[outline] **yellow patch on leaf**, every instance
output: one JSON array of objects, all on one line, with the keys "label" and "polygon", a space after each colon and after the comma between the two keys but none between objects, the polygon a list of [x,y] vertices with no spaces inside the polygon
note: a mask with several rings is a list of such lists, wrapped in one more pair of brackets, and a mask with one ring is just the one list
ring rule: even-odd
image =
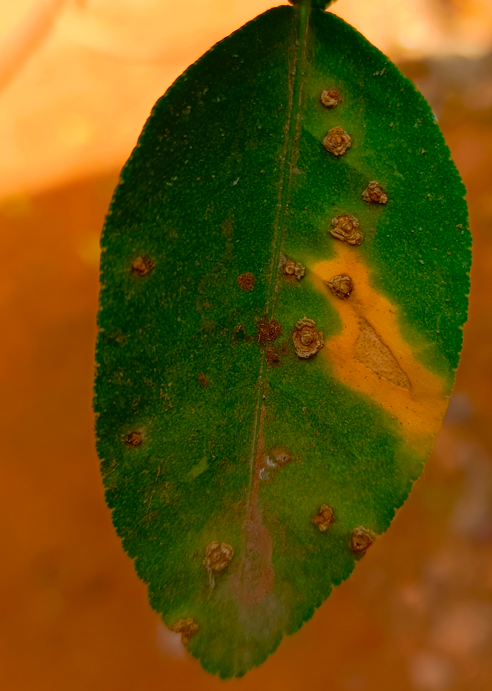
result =
[{"label": "yellow patch on leaf", "polygon": [[[387,298],[377,293],[370,284],[368,268],[364,265],[357,250],[338,241],[335,246],[336,256],[330,260],[318,262],[310,266],[310,275],[316,286],[336,308],[343,324],[342,332],[329,338],[319,356],[326,356],[334,366],[336,374],[344,384],[367,395],[383,407],[400,422],[407,438],[412,445],[430,442],[439,430],[447,406],[446,385],[443,379],[426,369],[415,357],[412,348],[403,338],[399,329],[396,309]],[[351,278],[354,288],[346,300],[332,293],[326,283],[338,275],[347,275]]]}]

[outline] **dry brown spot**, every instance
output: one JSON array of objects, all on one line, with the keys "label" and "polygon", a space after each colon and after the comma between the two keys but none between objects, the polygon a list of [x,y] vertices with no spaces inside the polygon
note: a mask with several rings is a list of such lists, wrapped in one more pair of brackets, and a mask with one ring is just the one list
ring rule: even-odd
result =
[{"label": "dry brown spot", "polygon": [[262,465],[259,472],[259,476],[261,480],[273,480],[278,472],[288,465],[292,461],[293,455],[291,451],[282,445],[277,445],[270,450],[262,459]]},{"label": "dry brown spot", "polygon": [[341,299],[348,299],[350,295],[354,288],[353,282],[349,276],[344,274],[339,275],[335,276],[330,280],[324,282],[329,288],[332,293],[336,296]]},{"label": "dry brown spot", "polygon": [[358,555],[363,555],[367,550],[376,540],[376,534],[369,530],[359,525],[352,533],[350,543],[350,547],[353,552]]},{"label": "dry brown spot", "polygon": [[255,277],[250,273],[246,273],[240,275],[237,280],[239,287],[244,291],[253,291],[256,281]]},{"label": "dry brown spot", "polygon": [[132,265],[132,272],[140,276],[144,276],[148,274],[154,267],[154,262],[150,259],[145,256],[138,256],[133,260]]},{"label": "dry brown spot", "polygon": [[316,330],[316,323],[312,320],[305,317],[296,323],[294,330],[292,334],[292,338],[297,355],[301,358],[309,358],[315,355],[324,345],[324,335],[322,331]]},{"label": "dry brown spot", "polygon": [[293,456],[292,452],[282,445],[277,445],[270,450],[268,456],[275,464],[282,468],[289,464],[292,460]]},{"label": "dry brown spot", "polygon": [[362,197],[365,202],[370,203],[375,203],[386,204],[388,200],[387,195],[383,191],[380,185],[377,181],[371,181],[366,189],[362,193]]},{"label": "dry brown spot", "polygon": [[241,607],[259,603],[273,590],[274,580],[274,572],[272,566],[272,539],[269,531],[262,522],[262,512],[258,505],[258,496],[261,483],[261,472],[264,468],[265,450],[265,445],[263,429],[266,415],[266,407],[262,404],[256,451],[251,461],[253,476],[247,515],[243,525],[246,541],[239,567],[229,580],[229,587]]},{"label": "dry brown spot", "polygon": [[268,343],[272,343],[282,334],[282,327],[280,323],[273,319],[269,320],[266,315],[259,320],[257,320],[257,342],[263,346]]},{"label": "dry brown spot", "polygon": [[180,619],[173,625],[171,630],[176,633],[181,634],[181,641],[185,647],[187,646],[191,638],[199,629],[198,625],[193,618],[188,618],[186,619]]},{"label": "dry brown spot", "polygon": [[207,378],[204,374],[205,373],[199,373],[197,377],[198,381],[202,384],[203,387],[208,387],[209,383],[208,379]]},{"label": "dry brown spot", "polygon": [[206,554],[203,563],[209,572],[217,573],[223,571],[229,564],[232,560],[234,555],[234,550],[232,546],[226,543],[220,543],[217,541],[213,541],[206,547]]},{"label": "dry brown spot", "polygon": [[338,104],[343,102],[343,98],[340,95],[338,89],[329,89],[323,91],[321,95],[321,102],[325,107],[330,108],[335,108]]},{"label": "dry brown spot", "polygon": [[352,141],[350,135],[341,127],[335,127],[329,131],[323,140],[323,145],[328,152],[337,157],[343,155],[351,147]]},{"label": "dry brown spot", "polygon": [[283,269],[285,275],[294,277],[298,280],[301,280],[305,275],[305,267],[301,263],[291,259],[287,259],[284,264]]},{"label": "dry brown spot", "polygon": [[355,343],[355,355],[356,359],[382,378],[392,383],[401,388],[409,391],[411,387],[409,379],[406,374],[402,370],[392,352],[383,342],[380,337],[365,318],[358,316],[359,330],[359,335]]},{"label": "dry brown spot", "polygon": [[360,223],[356,217],[352,215],[343,215],[332,219],[332,229],[329,229],[330,234],[336,239],[346,242],[351,245],[360,245],[363,240],[363,235],[359,230]]},{"label": "dry brown spot", "polygon": [[322,532],[326,532],[329,527],[334,521],[334,513],[332,508],[325,504],[321,505],[317,514],[313,517],[313,522],[318,528]]},{"label": "dry brown spot", "polygon": [[137,431],[135,431],[128,434],[125,438],[125,445],[133,447],[137,447],[142,443],[143,437],[142,433]]}]

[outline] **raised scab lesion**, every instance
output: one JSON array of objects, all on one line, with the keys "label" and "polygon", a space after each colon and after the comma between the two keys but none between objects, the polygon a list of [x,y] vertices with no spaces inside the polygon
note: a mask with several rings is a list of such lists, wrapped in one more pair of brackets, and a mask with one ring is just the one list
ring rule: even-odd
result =
[{"label": "raised scab lesion", "polygon": [[374,532],[362,526],[358,526],[352,531],[350,542],[350,547],[353,553],[359,556],[364,555],[368,549],[375,541],[377,537]]},{"label": "raised scab lesion", "polygon": [[293,331],[292,338],[296,353],[298,357],[305,359],[312,357],[324,346],[324,333],[316,329],[316,323],[311,319],[304,317],[297,322]]},{"label": "raised scab lesion", "polygon": [[371,181],[362,193],[363,200],[367,203],[373,203],[386,204],[388,201],[388,196],[383,190],[380,184],[376,181]]},{"label": "raised scab lesion", "polygon": [[335,108],[339,103],[343,103],[343,99],[338,89],[336,88],[331,88],[322,91],[320,99],[322,104],[327,108]]},{"label": "raised scab lesion", "polygon": [[148,275],[152,271],[154,267],[154,261],[146,256],[144,255],[138,255],[133,261],[131,267],[133,275],[134,274],[141,277]]},{"label": "raised scab lesion", "polygon": [[284,258],[282,263],[283,267],[283,272],[285,276],[295,278],[299,281],[305,276],[306,270],[303,264],[297,261],[290,259]]},{"label": "raised scab lesion", "polygon": [[322,504],[319,509],[317,514],[313,518],[313,522],[319,530],[321,532],[326,532],[333,522],[334,520],[334,511],[330,506],[326,504]]},{"label": "raised scab lesion", "polygon": [[345,300],[349,298],[351,294],[354,289],[354,285],[352,280],[349,275],[343,274],[334,276],[334,277],[328,281],[325,281],[325,283],[331,292],[337,297]]},{"label": "raised scab lesion", "polygon": [[352,137],[340,126],[330,129],[323,140],[323,145],[327,151],[337,158],[345,154],[352,144]]},{"label": "raised scab lesion", "polygon": [[350,245],[361,245],[364,235],[359,230],[360,224],[358,219],[352,215],[341,215],[331,220],[332,228],[328,230],[335,239],[345,242]]},{"label": "raised scab lesion", "polygon": [[207,546],[203,563],[208,573],[211,588],[214,588],[215,584],[214,576],[227,568],[234,556],[234,548],[228,543],[216,541],[213,541]]},{"label": "raised scab lesion", "polygon": [[124,436],[124,442],[127,447],[137,447],[141,445],[143,440],[143,435],[142,431],[136,430],[129,433]]},{"label": "raised scab lesion", "polygon": [[191,618],[182,619],[178,620],[172,627],[171,630],[175,633],[181,634],[181,640],[182,644],[186,647],[192,637],[197,633],[199,629],[198,625],[194,619],[190,617]]}]

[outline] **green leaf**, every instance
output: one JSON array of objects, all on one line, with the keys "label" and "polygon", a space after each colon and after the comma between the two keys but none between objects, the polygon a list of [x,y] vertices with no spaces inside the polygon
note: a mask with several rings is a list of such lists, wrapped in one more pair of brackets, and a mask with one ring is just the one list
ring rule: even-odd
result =
[{"label": "green leaf", "polygon": [[118,534],[148,589],[150,602],[208,671],[227,677],[242,675],[274,651],[284,634],[294,633],[349,574],[375,538],[385,531],[420,474],[444,414],[458,362],[467,307],[470,241],[463,187],[428,104],[396,67],[352,28],[336,17],[305,2],[268,11],[217,45],[188,69],[158,102],[122,175],[104,228],[96,387],[97,436],[107,499]]}]

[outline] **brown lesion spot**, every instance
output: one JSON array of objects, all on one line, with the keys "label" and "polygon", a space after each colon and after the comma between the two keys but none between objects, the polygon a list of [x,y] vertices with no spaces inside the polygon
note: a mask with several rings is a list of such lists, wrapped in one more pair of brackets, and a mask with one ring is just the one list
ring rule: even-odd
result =
[{"label": "brown lesion spot", "polygon": [[305,268],[303,264],[292,259],[286,259],[283,265],[283,272],[285,276],[291,277],[295,278],[300,281],[305,275]]},{"label": "brown lesion spot", "polygon": [[209,384],[209,382],[207,378],[204,373],[203,374],[202,372],[198,374],[197,378],[201,385],[206,388]]},{"label": "brown lesion spot", "polygon": [[249,273],[245,273],[240,275],[237,279],[237,283],[242,291],[253,291],[254,287],[256,283],[256,280],[253,274]]},{"label": "brown lesion spot", "polygon": [[332,229],[329,229],[330,234],[336,239],[343,241],[351,245],[360,245],[363,240],[363,235],[359,230],[360,222],[354,215],[342,215],[332,219]]},{"label": "brown lesion spot", "polygon": [[324,90],[321,94],[321,102],[324,106],[328,108],[332,108],[336,107],[339,103],[343,103],[343,99],[340,94],[339,90],[335,88]]},{"label": "brown lesion spot", "polygon": [[133,431],[126,435],[124,439],[125,445],[129,447],[136,447],[140,446],[143,440],[143,436],[142,432],[138,431]]},{"label": "brown lesion spot", "polygon": [[326,532],[334,520],[334,512],[332,508],[326,504],[322,504],[319,509],[317,514],[313,517],[313,522],[321,532]]},{"label": "brown lesion spot", "polygon": [[377,536],[374,532],[361,526],[355,528],[351,535],[350,544],[351,551],[360,556],[365,554],[367,550],[375,541]]},{"label": "brown lesion spot", "polygon": [[278,347],[274,347],[274,342],[279,338],[282,333],[282,327],[280,323],[273,319],[269,319],[266,315],[261,318],[256,320],[256,334],[254,338],[247,335],[243,327],[239,326],[234,330],[233,337],[234,343],[240,343],[248,341],[253,341],[260,345],[262,351],[265,355],[267,365],[274,367],[281,365],[280,355],[288,354],[288,347],[285,349],[285,343]]},{"label": "brown lesion spot", "polygon": [[335,276],[328,281],[325,281],[325,283],[334,295],[341,299],[348,299],[350,295],[354,288],[354,285],[351,278],[345,274]]},{"label": "brown lesion spot", "polygon": [[282,332],[282,327],[280,323],[273,319],[269,319],[267,315],[256,321],[257,327],[257,341],[260,345],[264,346],[277,340]]},{"label": "brown lesion spot", "polygon": [[234,557],[234,548],[230,545],[226,543],[220,543],[217,541],[213,541],[207,546],[205,556],[203,563],[209,573],[218,573],[225,570]]},{"label": "brown lesion spot", "polygon": [[358,317],[359,331],[359,335],[355,343],[354,349],[355,358],[369,369],[384,379],[403,389],[409,391],[411,387],[409,378],[401,368],[390,349],[385,345],[380,337],[366,319],[360,316]]},{"label": "brown lesion spot", "polygon": [[277,348],[273,345],[282,333],[282,325],[274,319],[270,319],[266,316],[256,320],[256,335],[254,338],[247,335],[243,327],[239,326],[234,330],[233,339],[235,343],[240,343],[248,341],[253,341],[260,345],[262,350],[265,354],[267,365],[275,367],[281,365],[281,361],[280,356],[288,353],[285,348],[285,344]]},{"label": "brown lesion spot", "polygon": [[375,203],[386,204],[388,200],[388,196],[383,190],[380,184],[376,181],[371,181],[366,188],[362,193],[362,197],[365,202],[370,203]]},{"label": "brown lesion spot", "polygon": [[352,146],[352,140],[349,134],[341,126],[331,128],[323,140],[323,145],[327,151],[336,157],[342,156]]},{"label": "brown lesion spot", "polygon": [[187,646],[192,636],[196,634],[199,630],[199,626],[193,618],[188,618],[184,619],[180,619],[172,626],[171,630],[176,633],[181,634],[181,641],[185,647]]},{"label": "brown lesion spot", "polygon": [[145,276],[150,273],[154,267],[154,263],[153,260],[143,255],[136,257],[133,261],[131,267],[133,273],[141,277]]},{"label": "brown lesion spot", "polygon": [[316,329],[316,323],[311,319],[305,317],[296,323],[295,327],[292,334],[292,338],[297,355],[301,358],[306,359],[315,355],[324,346],[324,336],[323,332]]}]

